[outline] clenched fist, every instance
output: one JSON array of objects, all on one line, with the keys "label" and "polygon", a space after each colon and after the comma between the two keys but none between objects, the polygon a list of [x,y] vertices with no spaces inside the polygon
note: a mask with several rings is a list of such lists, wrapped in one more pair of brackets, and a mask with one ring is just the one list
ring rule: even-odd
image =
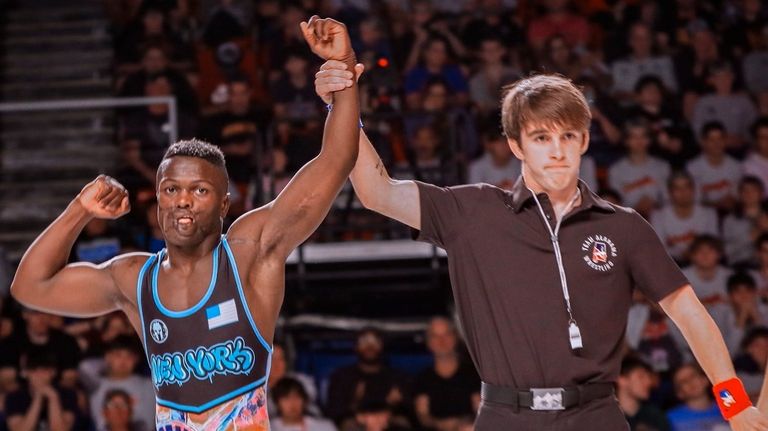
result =
[{"label": "clenched fist", "polygon": [[130,206],[128,193],[122,185],[111,177],[104,175],[99,175],[96,179],[86,185],[78,195],[76,199],[83,208],[93,217],[105,219],[115,219],[124,215],[130,211]]},{"label": "clenched fist", "polygon": [[355,56],[347,29],[344,24],[329,18],[322,19],[315,15],[311,17],[308,22],[301,22],[300,26],[304,37],[313,52],[325,60],[337,60],[353,66],[356,62]]}]

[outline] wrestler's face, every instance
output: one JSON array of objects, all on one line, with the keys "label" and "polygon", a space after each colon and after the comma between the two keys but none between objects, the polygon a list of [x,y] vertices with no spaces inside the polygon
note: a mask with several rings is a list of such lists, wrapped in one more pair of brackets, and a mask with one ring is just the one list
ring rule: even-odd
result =
[{"label": "wrestler's face", "polygon": [[562,191],[574,186],[577,182],[581,157],[588,147],[589,131],[566,125],[528,123],[522,130],[520,142],[510,138],[508,142],[515,156],[522,161],[522,169],[527,185],[536,191],[551,192]]},{"label": "wrestler's face", "polygon": [[186,247],[198,245],[205,239],[213,235],[217,236],[221,234],[223,221],[229,207],[229,199],[227,193],[227,179],[224,170],[203,159],[193,157],[177,156],[163,161],[158,169],[157,184],[158,218],[160,228],[167,243],[179,247]]}]

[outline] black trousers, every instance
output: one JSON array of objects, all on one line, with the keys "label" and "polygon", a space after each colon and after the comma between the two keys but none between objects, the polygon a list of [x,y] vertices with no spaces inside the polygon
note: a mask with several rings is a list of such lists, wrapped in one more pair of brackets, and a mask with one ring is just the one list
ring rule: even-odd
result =
[{"label": "black trousers", "polygon": [[517,411],[508,405],[482,400],[475,424],[475,431],[504,431],[508,430],[521,431],[629,431],[629,426],[614,397],[606,397],[589,402],[582,406],[560,411],[534,411],[527,408],[522,408]]}]

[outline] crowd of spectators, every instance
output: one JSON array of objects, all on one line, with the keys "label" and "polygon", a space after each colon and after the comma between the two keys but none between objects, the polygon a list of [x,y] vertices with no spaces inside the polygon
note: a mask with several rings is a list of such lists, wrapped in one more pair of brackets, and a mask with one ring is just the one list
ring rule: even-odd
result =
[{"label": "crowd of spectators", "polygon": [[[591,144],[581,166],[581,178],[605,199],[635,209],[649,220],[720,327],[739,374],[752,397],[758,394],[768,359],[768,6],[759,0],[389,0],[377,2],[366,0],[126,0],[103,2],[113,25],[117,96],[176,96],[179,138],[201,137],[221,147],[228,160],[234,217],[272,198],[320,147],[325,110],[312,85],[320,60],[308,51],[297,24],[314,14],[333,17],[348,25],[358,60],[367,66],[360,84],[364,128],[395,178],[416,178],[443,186],[483,181],[509,189],[520,174],[520,163],[512,155],[499,128],[499,102],[504,85],[533,72],[559,73],[581,85],[592,110]],[[153,400],[151,380],[131,323],[117,314],[86,321],[63,319],[16,306],[7,295],[11,268],[0,268],[0,429],[57,429],[140,430],[152,428]],[[425,335],[424,352],[432,354],[434,365],[422,370],[390,368],[383,335],[372,328],[361,331],[355,339],[356,364],[338,369],[321,382],[292,368],[286,349],[276,344],[269,383],[270,411],[274,430],[470,430],[479,401],[479,379],[461,346],[459,333],[449,318],[433,318]],[[625,358],[617,384],[617,398],[634,430],[718,430],[724,426],[704,376],[678,331],[658,306],[637,295],[628,317]],[[169,114],[167,104],[119,111],[120,167],[114,175],[130,189],[135,211],[122,225],[95,220],[88,224],[72,251],[72,259],[99,263],[127,250],[158,251],[163,247],[153,196],[155,170],[169,142]],[[371,214],[363,216],[367,238],[389,238],[393,234],[371,228]],[[342,198],[334,211],[349,211],[352,200]],[[344,239],[360,235],[328,235],[314,239]],[[342,217],[347,224],[362,219]]]}]

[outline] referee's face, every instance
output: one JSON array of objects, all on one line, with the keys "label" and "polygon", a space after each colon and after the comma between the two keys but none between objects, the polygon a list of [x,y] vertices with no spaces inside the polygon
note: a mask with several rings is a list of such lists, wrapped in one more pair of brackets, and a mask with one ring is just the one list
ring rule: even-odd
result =
[{"label": "referee's face", "polygon": [[581,130],[567,125],[529,123],[522,132],[520,142],[511,139],[509,144],[516,157],[522,161],[523,172],[528,186],[537,191],[552,192],[562,191],[574,186],[577,182],[581,157],[588,147],[589,134],[587,130]]}]

